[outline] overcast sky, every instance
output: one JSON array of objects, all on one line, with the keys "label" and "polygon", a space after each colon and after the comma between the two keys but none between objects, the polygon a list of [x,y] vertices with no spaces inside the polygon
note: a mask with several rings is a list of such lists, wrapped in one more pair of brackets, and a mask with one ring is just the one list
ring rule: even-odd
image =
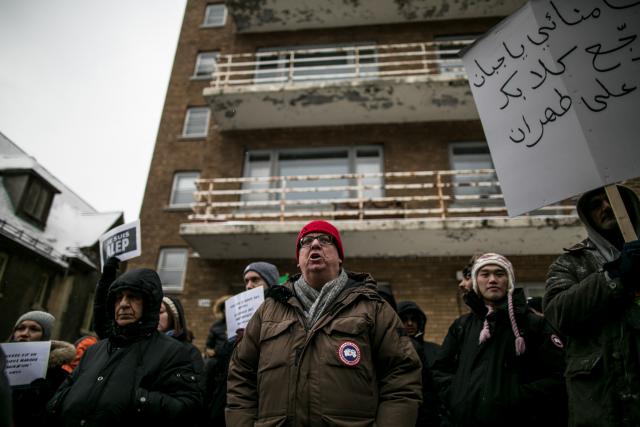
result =
[{"label": "overcast sky", "polygon": [[0,131],[29,154],[80,196],[100,211],[125,211],[125,222],[138,217],[185,6],[186,0],[0,0]]}]

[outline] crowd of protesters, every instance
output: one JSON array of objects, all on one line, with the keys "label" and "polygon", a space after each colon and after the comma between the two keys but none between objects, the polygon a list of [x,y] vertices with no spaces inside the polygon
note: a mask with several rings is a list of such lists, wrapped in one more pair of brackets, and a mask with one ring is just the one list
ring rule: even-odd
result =
[{"label": "crowd of protesters", "polygon": [[[640,426],[640,241],[625,243],[603,188],[583,194],[576,208],[589,237],[566,250],[550,267],[543,301],[527,300],[516,279],[517,273],[508,258],[494,251],[476,255],[463,270],[459,288],[468,311],[452,323],[442,345],[424,340],[428,317],[415,301],[396,301],[388,289],[378,286],[370,274],[349,272],[342,264],[348,263],[339,230],[327,221],[312,221],[302,228],[292,246],[300,271],[281,284],[278,268],[266,262],[251,262],[241,274],[247,290],[262,286],[266,297],[247,325],[233,337],[227,338],[224,305],[227,295],[214,302],[215,320],[210,329],[203,354],[193,345],[185,311],[179,299],[163,295],[161,280],[153,269],[136,269],[119,274],[119,260],[113,257],[106,261],[96,289],[94,305],[94,336],[81,337],[75,344],[51,340],[55,317],[44,311],[29,311],[17,319],[8,342],[52,341],[46,376],[25,386],[10,387],[4,372],[6,360],[0,347],[0,427],[9,426],[299,426]],[[640,233],[640,202],[634,192],[620,185],[622,197],[636,231]]]}]

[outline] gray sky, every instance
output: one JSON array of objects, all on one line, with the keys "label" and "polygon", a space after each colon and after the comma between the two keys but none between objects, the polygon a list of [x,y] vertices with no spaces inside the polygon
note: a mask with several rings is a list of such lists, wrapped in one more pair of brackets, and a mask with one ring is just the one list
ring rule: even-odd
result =
[{"label": "gray sky", "polygon": [[138,216],[183,16],[186,0],[0,0],[0,131],[37,160],[80,196],[100,211],[125,211],[125,221],[135,220]]}]

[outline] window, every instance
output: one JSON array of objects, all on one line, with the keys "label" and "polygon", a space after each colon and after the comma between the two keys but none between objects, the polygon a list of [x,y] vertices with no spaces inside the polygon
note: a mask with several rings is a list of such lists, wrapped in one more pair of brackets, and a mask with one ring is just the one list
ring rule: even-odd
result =
[{"label": "window", "polygon": [[183,289],[184,274],[186,269],[188,252],[187,248],[165,248],[160,250],[158,265],[158,272],[164,291],[182,291]]},{"label": "window", "polygon": [[218,52],[200,52],[197,57],[193,78],[211,78],[213,73],[216,68],[216,61],[219,54]]},{"label": "window", "polygon": [[200,176],[199,172],[179,172],[174,174],[170,203],[170,207],[189,207],[194,200],[194,193],[196,190],[195,182]]},{"label": "window", "polygon": [[206,7],[204,20],[203,25],[205,27],[220,27],[224,26],[226,22],[227,12],[226,8],[224,4],[211,4]]},{"label": "window", "polygon": [[193,108],[188,108],[185,119],[183,131],[183,137],[206,137],[209,124],[209,108],[205,107],[191,107]]},{"label": "window", "polygon": [[22,199],[21,208],[21,213],[23,214],[32,220],[43,226],[46,222],[50,207],[53,199],[54,193],[38,179],[32,176],[29,180],[26,190]]},{"label": "window", "polygon": [[49,284],[49,276],[43,273],[40,277],[40,281],[36,295],[33,304],[32,308],[40,310],[44,310]]},{"label": "window", "polygon": [[[451,207],[472,205],[493,206],[502,204],[502,200],[490,199],[489,196],[501,193],[499,186],[494,183],[497,182],[497,175],[493,172],[489,174],[476,174],[454,175],[452,178],[453,190],[456,200]],[[458,170],[494,169],[489,149],[485,142],[460,142],[450,144],[450,155],[451,169]],[[474,196],[476,195],[482,196],[480,199],[464,199],[464,196]],[[456,198],[462,196],[461,200]]]},{"label": "window", "polygon": [[378,70],[375,44],[370,42],[365,44],[341,44],[268,48],[259,49],[257,54],[258,64],[256,74],[256,83],[267,83],[295,81],[339,80],[352,79],[357,77],[368,78],[374,78]]},{"label": "window", "polygon": [[84,311],[82,323],[80,329],[81,333],[85,334],[89,334],[93,329],[93,304],[95,293],[91,293],[87,298],[87,303]]},{"label": "window", "polygon": [[464,45],[454,42],[473,41],[481,35],[452,35],[450,36],[435,36],[434,41],[442,43],[437,45],[437,49],[439,52],[437,58],[442,61],[438,63],[438,69],[440,74],[449,74],[461,76],[466,76],[462,61],[458,54]]},{"label": "window", "polygon": [[[315,149],[264,150],[247,152],[245,167],[245,177],[291,176],[360,173],[379,173],[383,171],[382,147],[376,146],[361,146],[359,147],[343,147]],[[288,200],[323,199],[338,199],[358,196],[355,191],[341,190],[334,190],[325,191],[293,192],[286,195]],[[343,179],[323,179],[306,181],[287,181],[287,188],[330,187],[356,185],[355,180]],[[246,195],[243,200],[252,201],[279,200],[279,194],[258,193]],[[281,183],[246,183],[243,189],[263,189],[272,187]],[[382,188],[364,190],[363,197],[380,197],[384,194]],[[381,186],[384,181],[381,177],[363,179],[363,184]]]}]

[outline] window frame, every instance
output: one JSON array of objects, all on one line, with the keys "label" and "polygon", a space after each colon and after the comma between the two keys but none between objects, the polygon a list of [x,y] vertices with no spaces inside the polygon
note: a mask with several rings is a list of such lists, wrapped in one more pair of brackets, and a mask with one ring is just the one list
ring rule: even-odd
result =
[{"label": "window frame", "polygon": [[[201,26],[203,28],[220,28],[225,26],[227,21],[228,13],[228,9],[224,3],[212,3],[206,5],[205,9],[204,16]],[[208,22],[210,15],[211,15],[210,10],[216,7],[223,7],[223,15],[221,23],[212,23]]]},{"label": "window frame", "polygon": [[[217,66],[217,60],[220,56],[220,52],[216,50],[210,51],[202,51],[197,53],[195,65],[191,79],[196,80],[208,80],[213,78],[213,74],[216,70]],[[202,62],[204,55],[212,55],[214,60],[214,64],[213,71],[208,74],[199,74],[198,69]]]},{"label": "window frame", "polygon": [[[490,169],[495,169],[488,145],[485,141],[458,141],[450,142],[448,146],[450,170],[463,170],[455,167],[455,149],[461,147],[463,148],[476,146],[486,148],[488,152],[488,157],[491,164]],[[499,206],[504,203],[502,199],[480,198],[481,199],[463,200],[456,200],[448,207],[468,207],[469,205],[492,206]],[[501,194],[501,190],[498,184],[494,186],[480,187],[472,195],[488,195]],[[454,197],[460,195],[467,195],[464,191],[464,187],[453,187],[452,190]],[[495,171],[491,180],[498,181],[497,174]],[[489,180],[489,177],[483,177],[480,179],[475,180],[480,181]],[[473,174],[466,178],[469,182],[473,180]],[[452,176],[452,183],[456,181],[458,175]],[[480,159],[479,153],[477,158]],[[486,169],[484,168],[476,168],[479,169]],[[472,189],[474,187],[467,187]]]},{"label": "window frame", "polygon": [[[378,152],[378,156],[381,173],[384,173],[384,144],[368,144],[366,145],[342,146],[299,148],[250,150],[245,151],[245,160],[243,168],[243,177],[250,177],[251,165],[250,157],[265,155],[269,157],[269,176],[282,176],[282,171],[280,164],[280,155],[311,154],[317,154],[338,152],[343,150],[347,152],[347,163],[349,171],[347,173],[357,173],[358,160],[358,150],[374,150]],[[366,190],[372,192],[379,191],[379,194],[367,197],[384,197],[385,191],[383,187],[378,190]],[[274,189],[278,188],[278,182],[273,181],[268,184],[268,188]],[[275,193],[267,196],[269,200],[277,200],[279,195]],[[384,178],[380,178],[379,185],[384,186]],[[252,200],[244,194],[242,198],[245,201]],[[349,185],[355,185],[354,180],[349,180]],[[351,193],[348,197],[355,197]],[[323,159],[319,156],[318,159]]]},{"label": "window frame", "polygon": [[[205,106],[201,106],[197,107],[188,107],[185,114],[183,125],[182,133],[181,137],[186,139],[193,138],[207,138],[208,134],[210,123],[211,112],[209,108]],[[196,110],[206,110],[206,118],[204,132],[202,133],[187,133],[188,125],[192,115]]]},{"label": "window frame", "polygon": [[[164,247],[160,249],[158,254],[157,269],[158,274],[161,280],[163,292],[182,292],[184,289],[184,284],[187,270],[189,255],[189,249],[185,247]],[[179,285],[165,285],[163,278],[163,271],[177,271],[179,270],[165,268],[162,264],[167,254],[172,253],[170,252],[184,254],[184,258],[185,262],[181,271],[182,272]]]},{"label": "window frame", "polygon": [[[19,208],[17,210],[18,214],[30,222],[42,228],[45,227],[56,192],[52,190],[50,186],[43,180],[29,173],[27,182],[20,198]],[[31,193],[36,186],[38,193],[35,197],[34,208],[34,212],[26,206],[31,204]],[[37,211],[40,211],[39,216]]]},{"label": "window frame", "polygon": [[192,201],[188,203],[176,203],[175,201],[178,182],[181,177],[185,178],[189,175],[196,175],[194,181],[200,178],[200,171],[191,170],[193,171],[178,171],[174,172],[170,196],[169,201],[169,207],[171,208],[190,209],[191,203],[195,202],[195,196]]}]

